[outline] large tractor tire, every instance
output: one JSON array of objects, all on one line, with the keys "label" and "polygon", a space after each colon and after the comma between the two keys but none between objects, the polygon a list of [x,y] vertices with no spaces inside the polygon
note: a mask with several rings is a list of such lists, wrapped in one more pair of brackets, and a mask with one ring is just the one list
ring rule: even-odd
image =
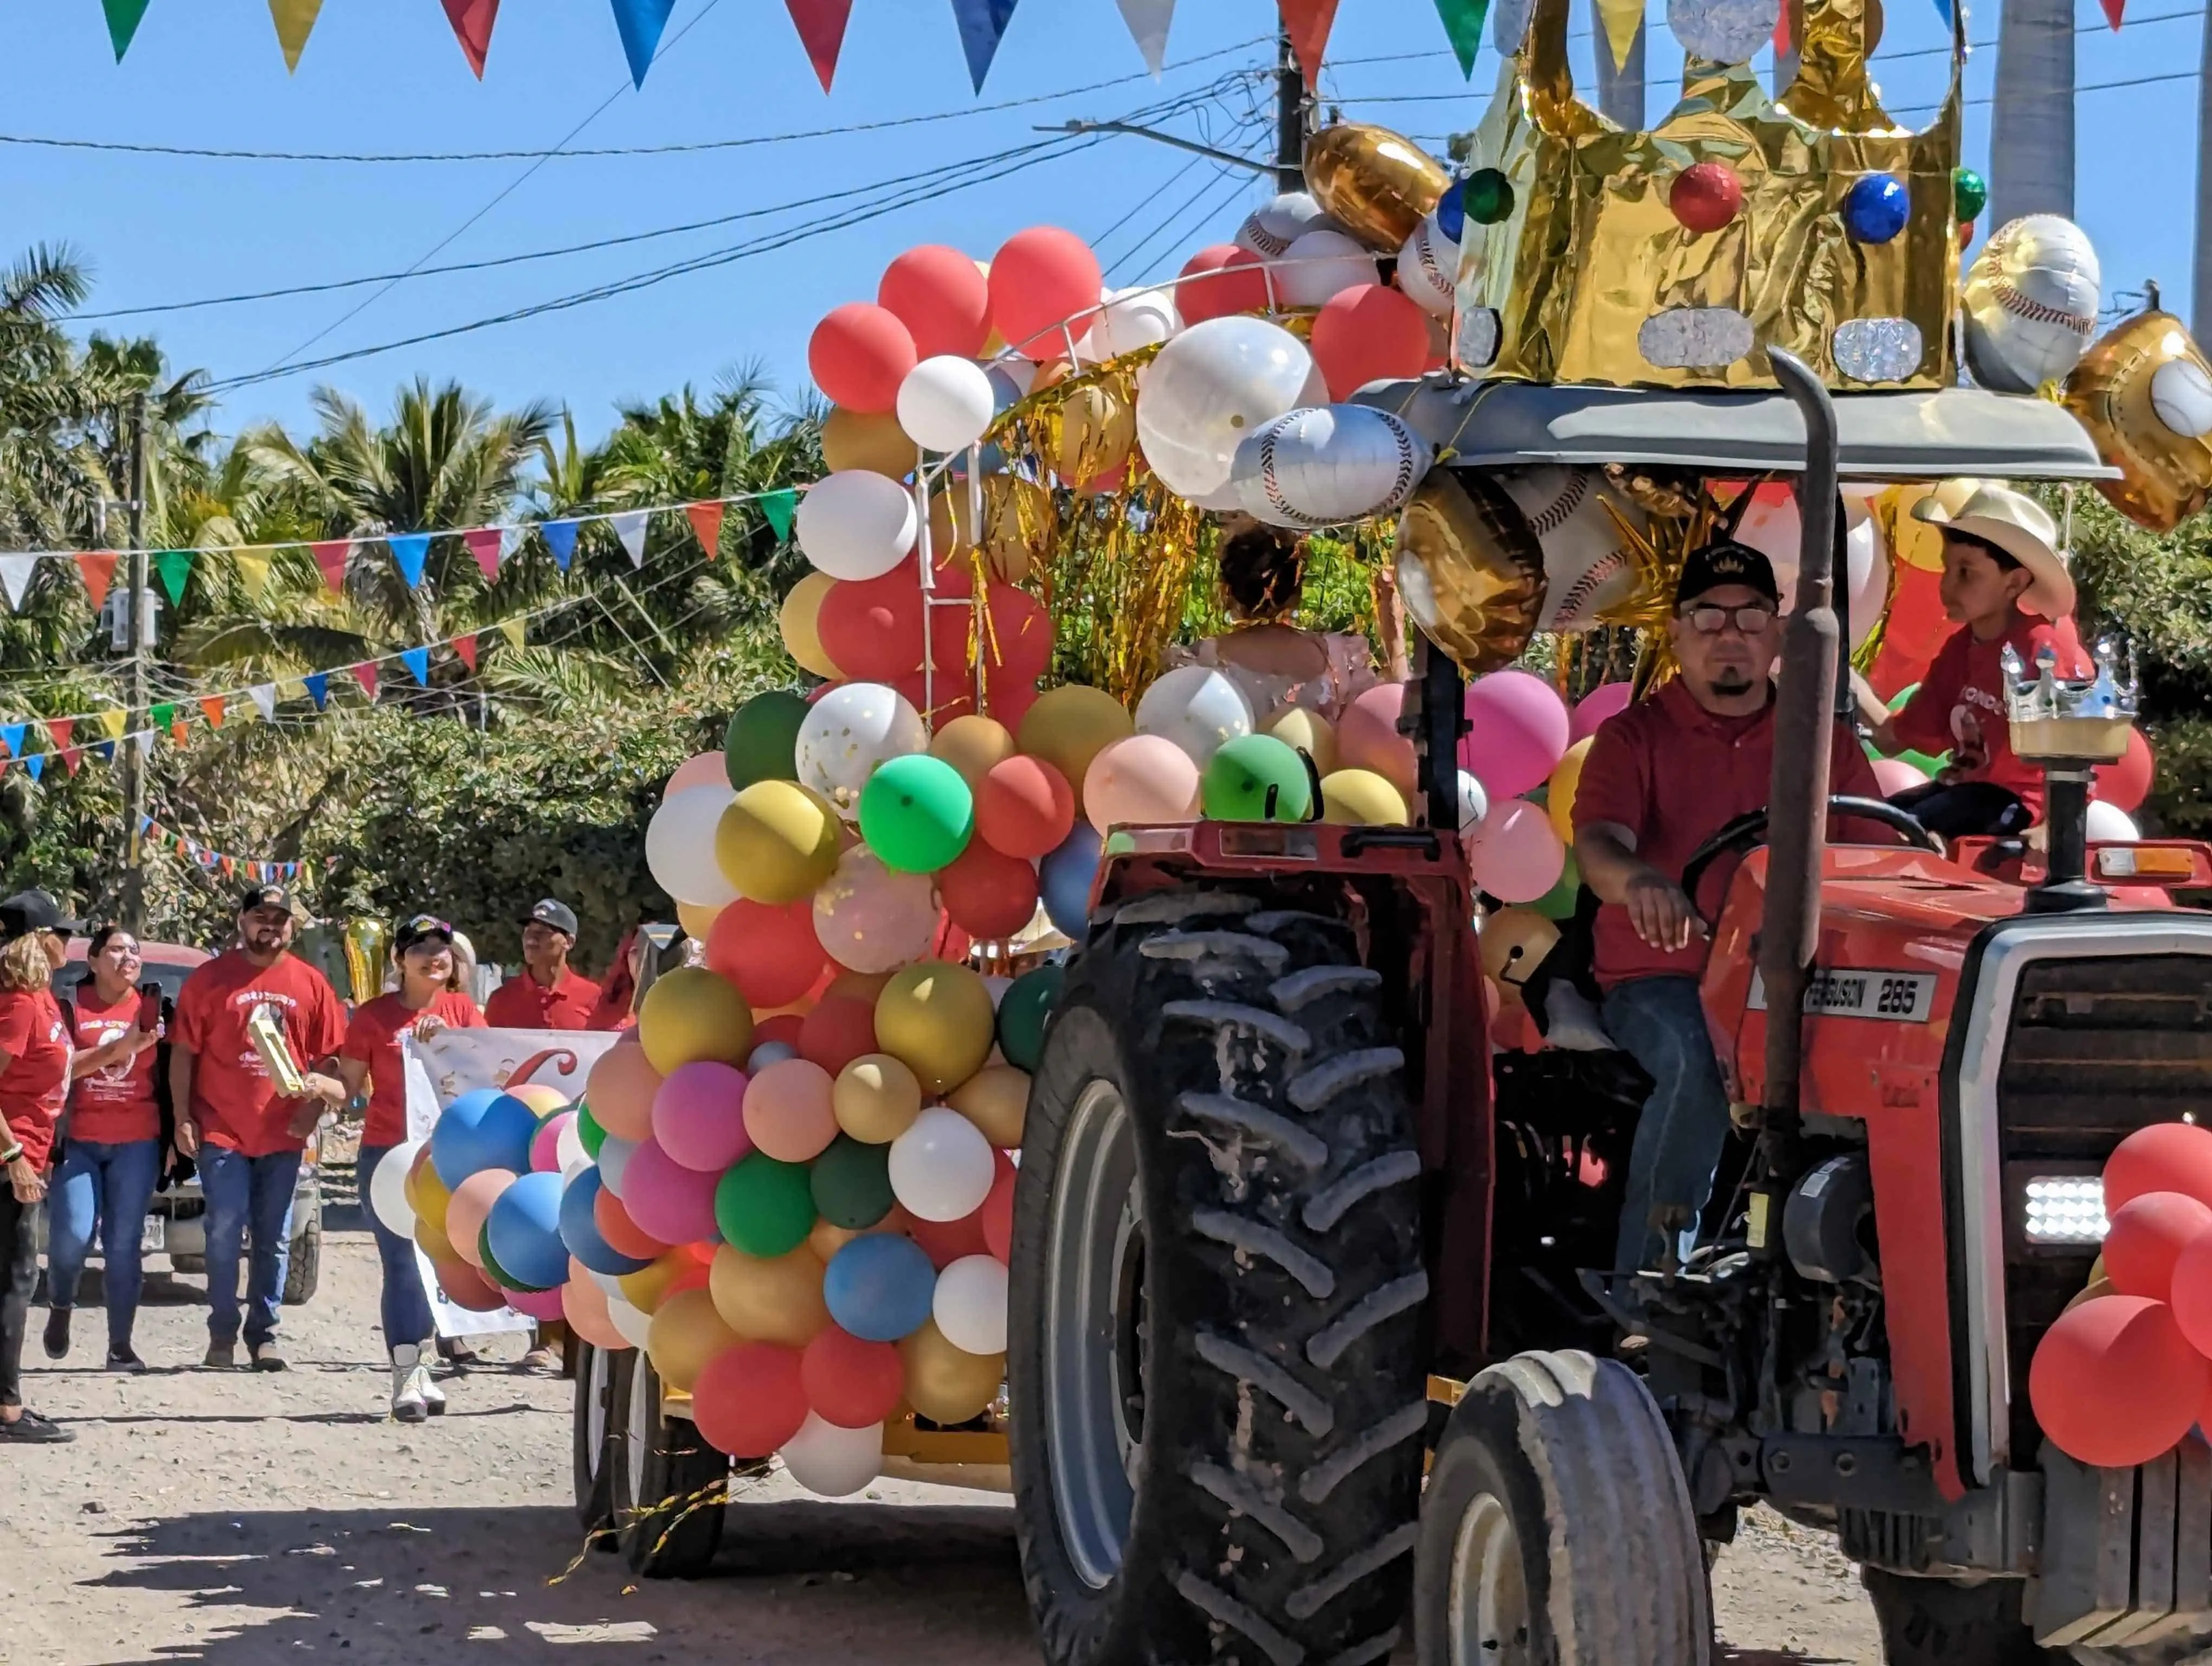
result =
[{"label": "large tractor tire", "polygon": [[1563,1352],[1524,1353],[1481,1371],[1454,1411],[1435,1453],[1423,1505],[1413,1599],[1419,1666],[1704,1666],[1712,1658],[1712,1623],[1705,1561],[1674,1444],[1656,1406],[1638,1377],[1617,1362]]},{"label": "large tractor tire", "polygon": [[1017,1191],[1008,1374],[1018,1538],[1027,1591],[1050,1666],[1133,1666],[1160,1661],[1357,1666],[1386,1659],[1400,1639],[1409,1588],[1425,1426],[1423,1265],[1413,1123],[1378,974],[1362,966],[1345,924],[1236,892],[1178,890],[1125,903],[1072,967],[1034,1082]]},{"label": "large tractor tire", "polygon": [[[579,1341],[572,1419],[572,1481],[579,1520],[587,1534],[598,1535],[614,1523],[612,1490],[613,1471],[623,1459],[623,1444],[616,1438],[617,1381],[629,1367],[623,1354]],[[611,1537],[599,1537],[593,1542],[611,1548]]]},{"label": "large tractor tire", "polygon": [[708,1572],[721,1542],[726,1499],[714,1497],[708,1489],[726,1487],[730,1460],[707,1443],[690,1421],[663,1414],[661,1382],[643,1348],[617,1355],[618,1386],[615,1402],[621,1437],[608,1456],[620,1460],[611,1467],[611,1499],[622,1554],[631,1571],[647,1578],[696,1578]]}]

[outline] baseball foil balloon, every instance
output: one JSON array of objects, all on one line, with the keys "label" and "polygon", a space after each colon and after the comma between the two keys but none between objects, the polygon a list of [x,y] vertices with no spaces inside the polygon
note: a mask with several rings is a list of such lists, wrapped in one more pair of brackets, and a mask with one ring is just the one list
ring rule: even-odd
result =
[{"label": "baseball foil balloon", "polygon": [[1482,476],[1459,477],[1442,469],[1431,471],[1400,518],[1396,565],[1401,596],[1417,628],[1467,672],[1478,675],[1510,664],[1524,650],[1540,617],[1546,594],[1543,551],[1524,514],[1500,485]]},{"label": "baseball foil balloon", "polygon": [[1346,524],[1394,513],[1406,506],[1430,466],[1430,449],[1402,419],[1389,412],[1353,404],[1299,409],[1264,424],[1239,444],[1231,461],[1231,483],[1248,513],[1267,524],[1299,530]]},{"label": "baseball foil balloon", "polygon": [[1358,123],[1337,123],[1310,136],[1304,148],[1304,172],[1316,201],[1335,220],[1374,250],[1395,253],[1438,203],[1450,180],[1443,168],[1411,140],[1381,126]]},{"label": "baseball foil balloon", "polygon": [[1540,547],[1547,591],[1536,628],[1544,631],[1576,632],[1593,629],[1607,611],[1633,599],[1640,572],[1630,550],[1631,534],[1642,537],[1646,525],[1645,513],[1627,496],[1611,487],[1601,470],[1540,465],[1502,473],[1498,478],[1507,495],[1520,508]]},{"label": "baseball foil balloon", "polygon": [[1978,384],[1999,391],[2029,394],[2066,377],[2081,358],[2094,331],[2101,296],[2098,257],[2085,234],[2070,222],[2055,215],[2030,215],[2008,223],[1993,234],[1968,271],[1962,296],[1967,365]]},{"label": "baseball foil balloon", "polygon": [[2154,308],[2124,322],[2091,346],[2065,380],[2064,404],[2089,432],[2103,460],[2122,472],[2119,481],[2098,481],[2097,489],[2124,515],[2154,532],[2167,532],[2203,509],[2212,495],[2212,366],[2179,319]]}]

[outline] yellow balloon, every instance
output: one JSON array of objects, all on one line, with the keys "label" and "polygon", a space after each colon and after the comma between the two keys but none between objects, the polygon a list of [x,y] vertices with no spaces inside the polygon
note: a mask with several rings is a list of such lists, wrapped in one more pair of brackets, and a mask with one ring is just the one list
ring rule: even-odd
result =
[{"label": "yellow balloon", "polygon": [[1081,684],[1066,684],[1042,694],[1020,721],[1018,737],[1021,751],[1054,764],[1074,788],[1079,815],[1081,812],[1082,783],[1092,761],[1109,745],[1135,733],[1133,716],[1126,708],[1103,690]]},{"label": "yellow balloon", "polygon": [[833,407],[823,422],[821,436],[823,459],[829,471],[866,470],[900,481],[915,469],[917,448],[891,413],[870,414]]},{"label": "yellow balloon", "polygon": [[418,1214],[414,1235],[416,1244],[434,1263],[442,1265],[460,1260],[442,1229],[434,1226]]},{"label": "yellow balloon", "polygon": [[975,1418],[996,1400],[1005,1380],[1005,1354],[973,1355],[958,1349],[945,1339],[933,1319],[898,1345],[905,1369],[907,1402],[917,1414],[942,1425],[957,1425]]},{"label": "yellow balloon", "polygon": [[1571,814],[1582,771],[1591,744],[1590,736],[1572,744],[1550,775],[1547,801],[1547,816],[1563,843],[1571,847],[1575,839]]},{"label": "yellow balloon", "polygon": [[1338,756],[1334,728],[1324,717],[1304,708],[1294,706],[1286,708],[1268,724],[1265,732],[1310,757],[1317,772],[1325,777],[1334,770]]},{"label": "yellow balloon", "polygon": [[823,1292],[825,1258],[808,1243],[773,1259],[755,1258],[725,1244],[717,1250],[709,1273],[709,1293],[723,1323],[748,1340],[802,1347],[829,1325],[830,1317]]},{"label": "yellow balloon", "polygon": [[1526,980],[1534,974],[1559,939],[1558,926],[1532,908],[1516,905],[1501,909],[1483,920],[1479,938],[1484,971],[1498,984],[1502,1001],[1507,1004],[1519,1003]]},{"label": "yellow balloon", "polygon": [[920,1081],[904,1062],[887,1054],[875,1053],[855,1059],[838,1075],[833,1089],[833,1108],[839,1127],[854,1139],[866,1144],[888,1144],[904,1133],[920,1115],[922,1094]]},{"label": "yellow balloon", "polygon": [[839,849],[839,817],[827,801],[810,789],[789,781],[764,780],[745,787],[724,808],[716,831],[716,859],[725,879],[745,897],[765,903],[787,904],[811,896],[835,872]]},{"label": "yellow balloon", "polygon": [[[440,1179],[433,1165],[425,1162],[415,1174],[409,1194],[418,1223],[427,1224],[442,1238],[446,1236],[447,1207],[452,1195]],[[459,1259],[456,1255],[441,1258],[446,1261]],[[433,1256],[433,1261],[442,1259]]]},{"label": "yellow balloon", "polygon": [[1411,822],[1405,800],[1391,782],[1373,771],[1350,768],[1325,775],[1322,781],[1324,822],[1348,825],[1405,825]]},{"label": "yellow balloon", "polygon": [[696,941],[703,942],[710,931],[714,920],[721,911],[720,906],[710,907],[678,902],[676,906],[678,920],[686,936]]},{"label": "yellow balloon", "polygon": [[836,581],[818,571],[811,571],[796,583],[780,605],[779,623],[782,641],[793,660],[807,672],[829,680],[842,680],[843,674],[820,644],[817,625],[819,609]]},{"label": "yellow balloon", "polygon": [[648,1061],[663,1077],[683,1064],[708,1060],[742,1065],[751,1051],[754,1023],[750,1008],[735,986],[706,968],[684,967],[663,975],[650,987],[640,1007],[637,1029]]},{"label": "yellow balloon", "polygon": [[1010,1150],[1020,1147],[1030,1083],[1030,1074],[1011,1065],[988,1064],[946,1095],[946,1103],[976,1125],[994,1147]]},{"label": "yellow balloon", "polygon": [[906,1064],[927,1091],[940,1094],[963,1082],[983,1065],[993,1046],[995,1017],[988,987],[980,976],[964,965],[934,960],[919,962],[895,975],[878,997],[874,1014],[878,1047]]},{"label": "yellow balloon", "polygon": [[722,1321],[708,1291],[692,1288],[667,1298],[652,1316],[647,1333],[647,1353],[666,1387],[689,1393],[707,1360],[744,1340]]},{"label": "yellow balloon", "polygon": [[986,716],[971,714],[957,717],[937,731],[929,745],[929,753],[952,766],[973,790],[990,769],[1018,751],[1012,734],[999,721]]},{"label": "yellow balloon", "polygon": [[649,1315],[659,1310],[668,1286],[679,1274],[698,1264],[688,1253],[671,1251],[641,1269],[617,1277],[617,1284],[624,1298],[641,1311]]},{"label": "yellow balloon", "polygon": [[507,1088],[508,1094],[529,1106],[542,1120],[568,1107],[570,1102],[568,1096],[549,1084],[528,1082]]}]

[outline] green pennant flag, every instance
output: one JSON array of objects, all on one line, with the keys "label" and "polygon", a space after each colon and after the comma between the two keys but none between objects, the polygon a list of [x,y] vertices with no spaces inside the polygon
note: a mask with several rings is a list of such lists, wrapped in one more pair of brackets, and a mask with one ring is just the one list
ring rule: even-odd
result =
[{"label": "green pennant flag", "polygon": [[117,62],[121,63],[132,40],[150,0],[103,0],[103,7]]},{"label": "green pennant flag", "polygon": [[1437,11],[1462,70],[1463,77],[1470,77],[1480,45],[1489,0],[1436,0]]},{"label": "green pennant flag", "polygon": [[170,598],[173,606],[180,605],[191,569],[194,552],[189,550],[169,550],[158,552],[155,558],[155,564],[161,583]]},{"label": "green pennant flag", "polygon": [[764,494],[758,501],[758,507],[780,541],[787,541],[791,535],[797,501],[797,492],[787,489]]},{"label": "green pennant flag", "polygon": [[173,725],[175,716],[175,707],[173,703],[166,702],[155,704],[150,710],[150,720],[154,727],[160,730],[167,730]]}]

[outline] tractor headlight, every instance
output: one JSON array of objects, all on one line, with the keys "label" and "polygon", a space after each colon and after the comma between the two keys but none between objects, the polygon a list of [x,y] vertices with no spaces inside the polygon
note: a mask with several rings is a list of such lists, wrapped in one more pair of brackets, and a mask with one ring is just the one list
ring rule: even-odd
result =
[{"label": "tractor headlight", "polygon": [[2033,1177],[2025,1184],[2025,1236],[2029,1243],[2057,1245],[2100,1243],[2107,1232],[2101,1178],[2094,1177]]}]

